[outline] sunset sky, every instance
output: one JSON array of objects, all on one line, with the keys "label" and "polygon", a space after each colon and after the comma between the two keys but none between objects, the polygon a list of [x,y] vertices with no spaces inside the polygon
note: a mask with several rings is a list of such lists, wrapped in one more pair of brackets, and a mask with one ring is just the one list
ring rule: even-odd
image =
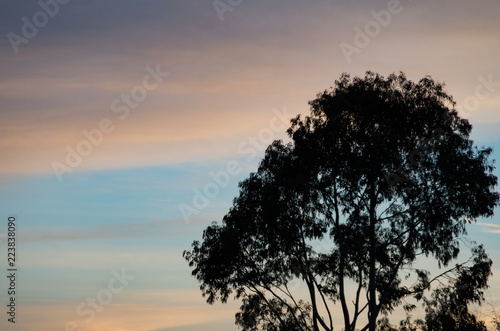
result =
[{"label": "sunset sky", "polygon": [[[446,85],[446,90],[455,98],[460,114],[473,124],[473,138],[478,145],[494,147],[493,159],[500,160],[500,4],[499,0],[400,0],[311,0],[307,1],[221,0],[164,1],[54,0],[26,1],[2,0],[0,6],[0,121],[0,268],[7,270],[7,218],[13,214],[17,220],[17,313],[15,326],[7,321],[8,278],[0,277],[0,330],[30,331],[35,330],[150,331],[237,330],[233,319],[240,303],[207,305],[182,254],[212,221],[220,221],[238,192],[237,184],[255,170],[266,146],[274,139],[283,139],[291,117],[309,113],[308,101],[330,87],[343,72],[362,77],[368,69],[385,76],[402,71],[413,81],[428,75]],[[500,212],[469,227],[469,237],[484,244],[494,263],[487,299],[500,306]],[[96,310],[87,305],[87,299],[100,296],[110,300]]]}]

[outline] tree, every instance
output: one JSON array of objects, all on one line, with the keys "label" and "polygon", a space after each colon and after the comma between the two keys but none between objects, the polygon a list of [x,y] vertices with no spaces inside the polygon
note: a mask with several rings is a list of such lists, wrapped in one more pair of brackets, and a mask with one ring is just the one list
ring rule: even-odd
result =
[{"label": "tree", "polygon": [[[333,88],[317,95],[317,99],[310,101],[311,115],[293,118],[288,132],[291,143],[275,141],[267,149],[257,171],[239,184],[240,192],[221,224],[213,223],[203,233],[203,242],[193,241],[192,251],[184,251],[183,255],[193,269],[192,274],[199,280],[202,293],[210,305],[216,301],[226,302],[231,294],[244,301],[236,322],[245,330],[333,330],[333,309],[340,309],[345,331],[355,330],[361,316],[367,317],[360,330],[376,330],[378,317],[406,303],[405,299],[412,297],[422,299],[424,293],[437,278],[430,279],[428,271],[415,268],[416,259],[421,255],[436,260],[440,268],[448,268],[449,263],[457,258],[460,251],[460,237],[466,234],[466,224],[492,215],[500,195],[494,189],[497,182],[489,156],[492,149],[475,147],[469,136],[472,126],[454,110],[454,101],[444,90],[443,85],[427,77],[414,84],[402,73],[385,78],[368,71],[364,78],[342,75]],[[290,283],[299,280],[303,283],[307,301],[298,300],[301,294],[291,288]],[[328,250],[315,249],[316,243],[322,243]],[[355,291],[347,291],[348,283],[355,284]],[[456,265],[443,273],[442,277],[457,269]]]},{"label": "tree", "polygon": [[475,315],[469,312],[468,308],[468,304],[473,303],[481,304],[484,300],[484,294],[483,290],[487,287],[487,280],[491,273],[491,268],[492,262],[486,255],[482,246],[473,250],[473,257],[474,263],[472,267],[457,266],[454,277],[451,277],[448,286],[439,287],[433,292],[431,300],[424,299],[426,310],[426,314],[424,331],[487,331],[486,324],[482,321],[478,321]]},{"label": "tree", "polygon": [[[431,299],[423,298],[423,305],[426,311],[425,320],[419,320],[411,321],[411,317],[408,313],[406,319],[400,322],[399,328],[392,326],[387,318],[380,319],[378,322],[378,331],[385,331],[487,331],[486,325],[484,321],[478,320],[477,316],[469,311],[469,304],[477,304],[481,305],[484,301],[484,290],[488,287],[487,281],[491,273],[491,268],[492,262],[485,253],[484,249],[481,245],[472,249],[472,257],[467,261],[458,265],[451,270],[440,276],[449,280],[447,284],[440,282],[437,288],[433,290]],[[467,262],[473,262],[470,267]]]}]

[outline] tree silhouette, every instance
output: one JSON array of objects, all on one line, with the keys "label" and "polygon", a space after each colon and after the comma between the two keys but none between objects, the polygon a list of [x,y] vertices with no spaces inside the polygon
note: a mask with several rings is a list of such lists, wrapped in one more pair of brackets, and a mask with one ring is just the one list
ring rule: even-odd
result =
[{"label": "tree silhouette", "polygon": [[[382,318],[377,323],[378,331],[487,331],[485,322],[478,320],[476,316],[469,311],[468,305],[475,303],[481,305],[484,301],[484,291],[487,287],[487,281],[491,273],[491,268],[492,262],[486,254],[482,246],[479,246],[472,249],[472,257],[467,261],[446,272],[443,278],[449,279],[447,284],[442,283],[432,292],[431,299],[423,298],[423,305],[426,311],[425,320],[419,320],[411,321],[411,317],[408,313],[406,319],[400,322],[398,328],[391,325],[386,317]],[[472,262],[472,266],[467,266],[468,262]],[[416,307],[413,305],[410,310]]]},{"label": "tree silhouette", "polygon": [[[445,92],[442,85],[427,77],[414,84],[402,73],[385,78],[368,71],[363,79],[343,74],[333,88],[317,95],[316,99],[310,102],[311,114],[304,118],[298,116],[292,120],[288,133],[293,142],[286,144],[276,140],[267,149],[257,171],[239,184],[240,193],[220,224],[214,223],[203,232],[203,242],[193,241],[192,250],[183,254],[201,285],[202,294],[210,305],[216,301],[226,302],[232,293],[244,303],[236,317],[237,324],[245,330],[334,330],[333,314],[338,312],[342,317],[345,331],[355,330],[361,316],[367,317],[360,330],[375,330],[379,316],[390,312],[410,297],[421,299],[431,283],[457,270],[457,265],[433,279],[427,270],[416,269],[415,262],[420,255],[432,258],[444,269],[460,252],[459,238],[466,233],[466,225],[480,217],[492,216],[494,207],[498,204],[499,195],[494,189],[498,179],[492,174],[494,167],[488,159],[492,149],[475,147],[469,137],[472,126],[456,113],[452,97]],[[290,283],[298,280],[302,281],[304,293],[293,292]],[[321,251],[315,248],[318,242],[329,249]],[[300,295],[306,295],[307,301],[299,301]],[[355,283],[354,290],[346,290]]]},{"label": "tree silhouette", "polygon": [[487,280],[491,273],[491,269],[492,261],[487,257],[481,245],[473,251],[473,257],[474,263],[472,267],[457,266],[456,273],[449,282],[448,286],[440,287],[433,292],[431,300],[424,299],[426,310],[426,316],[423,331],[487,331],[484,321],[478,321],[475,315],[471,314],[468,309],[468,304],[473,303],[481,304],[484,300],[484,295],[483,291],[487,286]]}]

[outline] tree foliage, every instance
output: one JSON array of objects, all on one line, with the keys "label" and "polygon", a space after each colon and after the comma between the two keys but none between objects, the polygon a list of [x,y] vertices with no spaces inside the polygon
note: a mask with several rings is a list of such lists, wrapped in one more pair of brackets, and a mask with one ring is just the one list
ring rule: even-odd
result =
[{"label": "tree foliage", "polygon": [[[452,97],[445,92],[443,86],[427,76],[415,84],[402,74],[385,77],[367,71],[366,77],[352,79],[346,74],[342,75],[333,88],[317,95],[310,103],[311,115],[293,118],[288,132],[292,143],[273,142],[267,149],[257,171],[240,183],[240,192],[220,224],[214,223],[203,232],[203,242],[194,241],[191,251],[183,252],[208,303],[226,302],[231,294],[243,300],[243,305],[236,317],[237,323],[246,330],[334,330],[333,315],[339,313],[342,317],[345,330],[354,330],[363,314],[368,321],[360,330],[376,330],[378,316],[389,313],[411,296],[422,299],[424,292],[436,278],[430,279],[428,271],[413,268],[417,258],[422,255],[436,260],[440,267],[447,268],[460,252],[459,238],[466,234],[466,225],[480,217],[492,216],[494,207],[498,204],[499,195],[494,189],[497,182],[489,156],[492,149],[475,147],[469,137],[472,125],[457,115]],[[307,295],[307,301],[300,301],[290,288],[290,282],[301,280]],[[313,243],[320,241],[328,246],[327,252],[316,249]],[[357,285],[353,294],[346,290],[348,281]],[[408,276],[417,280],[410,284],[404,281]]]},{"label": "tree foliage", "polygon": [[478,321],[475,315],[469,312],[468,305],[473,303],[480,304],[484,301],[484,291],[487,287],[487,280],[491,273],[491,268],[492,262],[487,256],[481,245],[473,250],[473,264],[470,268],[459,265],[455,270],[455,274],[449,281],[448,286],[440,287],[433,292],[430,300],[424,299],[426,310],[426,314],[424,331],[487,331],[484,321]]},{"label": "tree foliage", "polygon": [[[388,319],[384,317],[377,322],[378,330],[381,331],[487,331],[485,322],[478,319],[474,314],[469,311],[469,305],[474,304],[481,305],[484,301],[484,290],[488,287],[487,281],[491,273],[492,262],[485,253],[484,248],[480,245],[472,249],[472,255],[469,261],[456,265],[453,269],[447,271],[438,277],[449,280],[446,284],[440,281],[438,286],[432,292],[431,299],[423,298],[423,304],[426,314],[424,320],[418,320],[412,321],[409,312],[406,319],[400,322],[400,326],[396,327],[390,324]],[[472,262],[470,266],[467,262]]]}]

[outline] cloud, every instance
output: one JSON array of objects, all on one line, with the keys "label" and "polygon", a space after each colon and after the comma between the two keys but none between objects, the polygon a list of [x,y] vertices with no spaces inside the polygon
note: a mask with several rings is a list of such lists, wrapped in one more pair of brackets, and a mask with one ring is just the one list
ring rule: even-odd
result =
[{"label": "cloud", "polygon": [[[209,306],[200,300],[192,302],[185,306],[174,306],[166,304],[155,305],[147,304],[126,304],[113,301],[107,305],[97,305],[103,310],[95,312],[95,318],[88,324],[85,319],[90,315],[79,316],[76,312],[76,307],[87,299],[83,296],[81,301],[39,300],[23,299],[22,304],[22,319],[16,320],[16,330],[23,331],[39,330],[41,331],[66,330],[66,325],[73,322],[84,330],[91,329],[97,331],[119,330],[124,331],[168,329],[187,325],[198,326],[202,329],[204,324],[220,323],[224,321],[231,321],[234,329],[234,314],[236,310],[234,305],[223,305]],[[0,321],[2,329],[9,327],[6,317]],[[118,300],[120,295],[126,294],[127,288],[124,292],[116,295]],[[86,306],[86,311],[90,310],[90,306]]]},{"label": "cloud", "polygon": [[[307,101],[331,85],[343,71],[362,76],[365,70],[373,70],[386,75],[403,69],[412,80],[427,74],[447,83],[448,89],[460,103],[475,91],[478,76],[493,73],[495,81],[500,81],[500,72],[494,70],[500,48],[496,41],[499,24],[493,14],[498,4],[487,0],[480,5],[458,0],[453,5],[403,1],[404,10],[348,65],[339,47],[340,42],[353,42],[355,26],[362,27],[373,18],[369,12],[385,9],[388,3],[359,2],[353,3],[317,1],[309,2],[291,1],[286,4],[260,1],[242,3],[220,23],[211,2],[125,2],[119,6],[111,2],[93,2],[83,6],[73,2],[61,7],[59,13],[16,56],[8,46],[0,50],[3,60],[0,70],[0,100],[2,104],[0,127],[0,155],[5,156],[0,168],[2,174],[52,173],[51,162],[62,162],[67,155],[66,146],[74,148],[83,139],[82,130],[95,129],[102,118],[111,118],[116,127],[82,164],[81,169],[90,170],[177,164],[185,162],[197,162],[236,155],[235,144],[267,124],[272,109],[287,106],[291,114],[308,113]],[[147,65],[157,65],[172,74],[122,121],[110,110],[112,102],[141,82]],[[39,6],[14,3],[2,15],[0,30],[6,33],[20,28],[21,16],[31,16]],[[499,122],[500,90],[479,105],[470,116],[476,122]]]},{"label": "cloud", "polygon": [[500,226],[495,224],[487,223],[477,223],[477,225],[483,228],[483,230],[482,232],[492,233],[496,233],[500,234]]},{"label": "cloud", "polygon": [[27,227],[19,238],[20,241],[28,243],[50,241],[69,241],[92,240],[118,239],[129,238],[175,237],[187,232],[188,230],[184,221],[180,219],[179,220],[163,221],[151,221],[128,223],[82,226],[50,227],[45,226],[41,227]]}]

